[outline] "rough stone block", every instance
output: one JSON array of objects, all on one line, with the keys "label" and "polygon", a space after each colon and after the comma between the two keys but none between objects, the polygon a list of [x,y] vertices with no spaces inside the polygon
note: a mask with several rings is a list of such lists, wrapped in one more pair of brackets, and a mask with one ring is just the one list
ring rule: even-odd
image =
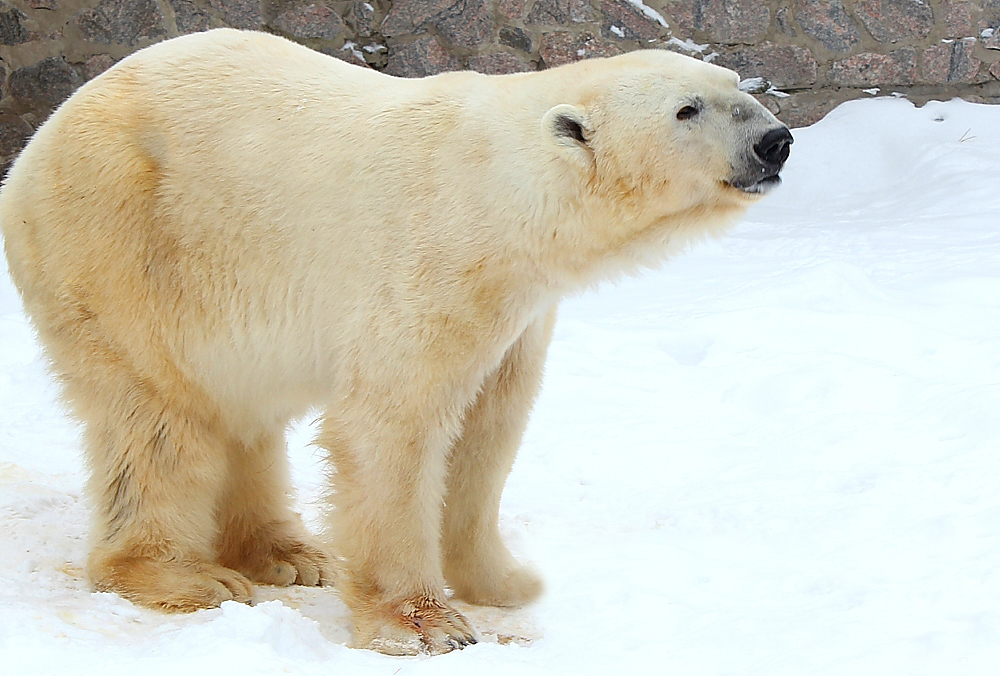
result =
[{"label": "rough stone block", "polygon": [[193,33],[208,30],[211,26],[211,16],[206,11],[190,0],[169,0],[175,14],[176,25],[179,32],[183,34]]},{"label": "rough stone block", "polygon": [[496,5],[496,9],[500,16],[509,20],[519,20],[524,16],[527,0],[497,0]]},{"label": "rough stone block", "polygon": [[964,82],[969,83],[977,81],[982,67],[982,62],[974,56],[976,38],[964,38],[952,44],[952,50],[949,73],[949,82]]},{"label": "rough stone block", "polygon": [[754,0],[672,0],[668,6],[670,14],[682,28],[689,32],[698,31],[708,33],[713,41],[726,44],[749,43],[756,42],[766,34],[770,26],[770,11],[765,3]]},{"label": "rough stone block", "polygon": [[529,25],[565,25],[573,23],[581,23],[596,20],[597,18],[588,0],[536,0],[524,22]]},{"label": "rough stone block", "polygon": [[528,72],[536,69],[531,62],[506,52],[496,52],[469,58],[469,69],[486,74],[505,74],[519,72]]},{"label": "rough stone block", "polygon": [[775,26],[780,32],[792,37],[796,37],[797,33],[791,23],[788,7],[781,7],[775,11]]},{"label": "rough stone block", "polygon": [[532,53],[532,40],[530,34],[519,28],[510,26],[504,26],[499,29],[498,39],[500,44],[528,53]]},{"label": "rough stone block", "polygon": [[964,38],[951,44],[952,49],[949,67],[948,82],[972,82],[976,80],[982,66],[982,62],[974,56],[974,51],[976,42],[975,38]]},{"label": "rough stone block", "polygon": [[116,63],[113,58],[107,54],[99,54],[87,57],[82,64],[82,72],[85,79],[89,80],[99,75]]},{"label": "rough stone block", "polygon": [[16,8],[3,2],[0,2],[0,44],[12,46],[25,43],[31,41],[33,37],[30,31],[26,29],[22,22],[27,19],[26,15]]},{"label": "rough stone block", "polygon": [[943,44],[939,44],[928,48],[923,51],[921,57],[921,76],[924,81],[932,83],[946,83],[950,69],[951,49],[951,45]]},{"label": "rough stone block", "polygon": [[820,42],[829,50],[848,53],[860,40],[860,32],[841,0],[801,0],[798,4],[796,19],[804,32]]},{"label": "rough stone block", "polygon": [[[602,16],[602,36],[607,37],[616,37],[626,39],[654,40],[660,36],[661,32],[666,30],[660,23],[645,14],[634,5],[626,0],[603,0],[600,9]],[[619,32],[611,31],[613,25]]]},{"label": "rough stone block", "polygon": [[7,157],[19,152],[33,133],[32,127],[19,117],[11,114],[0,114],[0,156]]},{"label": "rough stone block", "polygon": [[918,40],[927,37],[934,25],[933,11],[925,0],[860,0],[854,10],[868,31],[877,41],[887,43],[910,40]]},{"label": "rough stone block", "polygon": [[388,37],[395,37],[423,29],[426,24],[433,23],[433,19],[457,5],[462,5],[461,0],[395,0],[381,26],[381,32]]},{"label": "rough stone block", "polygon": [[58,0],[28,0],[28,6],[33,9],[57,10],[59,6]]},{"label": "rough stone block", "polygon": [[975,31],[973,17],[974,8],[972,4],[967,2],[945,2],[941,6],[944,16],[943,20],[947,33],[947,37],[959,38],[973,36]]},{"label": "rough stone block", "polygon": [[72,94],[84,81],[80,73],[67,62],[63,56],[52,56],[32,65],[16,70],[9,76],[9,88],[11,95],[23,104],[37,108],[52,109],[56,107]]},{"label": "rough stone block", "polygon": [[894,50],[888,54],[862,53],[834,63],[830,66],[829,77],[833,83],[843,86],[862,87],[885,86],[902,86],[915,84],[917,70],[916,49],[909,47]]},{"label": "rough stone block", "polygon": [[76,18],[76,24],[85,40],[98,43],[136,45],[143,40],[165,37],[167,33],[159,7],[155,0],[103,0],[95,8],[80,12]]},{"label": "rough stone block", "polygon": [[1000,81],[1000,61],[999,61],[992,64],[989,69],[989,73],[994,77]]},{"label": "rough stone block", "polygon": [[942,84],[960,82],[973,82],[979,73],[982,63],[973,56],[975,39],[957,40],[949,44],[942,44],[933,46],[924,50],[921,59],[921,68],[923,80],[933,84]]},{"label": "rough stone block", "polygon": [[278,15],[272,23],[272,26],[296,38],[305,39],[312,38],[332,40],[342,33],[346,27],[339,14],[331,8],[325,5],[310,4],[288,9]]},{"label": "rough stone block", "polygon": [[577,34],[559,31],[557,32],[543,33],[541,37],[539,51],[546,67],[553,67],[589,58],[613,56],[624,52],[614,43],[588,33]]},{"label": "rough stone block", "polygon": [[231,27],[252,30],[263,28],[264,23],[260,0],[209,0],[211,7],[220,13],[225,24]]},{"label": "rough stone block", "polygon": [[492,11],[486,0],[396,0],[382,24],[381,31],[388,37],[394,37],[416,33],[425,33],[430,26],[436,27],[441,36],[453,44],[475,49],[488,41],[492,27]]},{"label": "rough stone block", "polygon": [[390,46],[388,62],[385,72],[389,74],[404,77],[422,77],[446,71],[460,70],[462,66],[461,62],[446,51],[436,37],[429,36],[405,45]]},{"label": "rough stone block", "polygon": [[476,48],[486,44],[489,40],[493,25],[492,10],[487,0],[464,0],[454,6],[452,11],[446,11],[435,21],[440,35],[453,44],[469,48]]},{"label": "rough stone block", "polygon": [[375,16],[375,12],[374,5],[369,2],[360,1],[353,3],[351,11],[351,21],[358,36],[361,37],[370,37],[373,31]]},{"label": "rough stone block", "polygon": [[807,87],[817,81],[817,62],[809,50],[801,47],[790,46],[766,45],[759,47],[750,47],[739,49],[721,55],[714,61],[719,65],[735,70],[744,78],[751,77],[763,77],[779,89]]}]

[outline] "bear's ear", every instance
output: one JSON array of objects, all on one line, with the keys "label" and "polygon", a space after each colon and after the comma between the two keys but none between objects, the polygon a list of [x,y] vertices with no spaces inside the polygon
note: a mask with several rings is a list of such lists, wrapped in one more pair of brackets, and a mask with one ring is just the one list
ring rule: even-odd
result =
[{"label": "bear's ear", "polygon": [[565,104],[560,104],[547,111],[542,119],[542,127],[547,136],[563,149],[576,161],[590,168],[593,162],[593,153],[589,143],[592,133],[588,116],[584,110],[576,106]]}]

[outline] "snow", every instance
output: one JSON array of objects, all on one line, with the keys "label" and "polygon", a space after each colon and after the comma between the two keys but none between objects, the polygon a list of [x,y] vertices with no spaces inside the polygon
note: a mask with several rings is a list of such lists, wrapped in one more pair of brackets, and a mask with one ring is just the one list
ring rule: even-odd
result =
[{"label": "snow", "polygon": [[357,48],[357,44],[348,40],[341,48],[341,51],[350,51],[352,55],[364,63],[364,54]]},{"label": "snow", "polygon": [[659,12],[645,4],[640,0],[628,0],[628,2],[650,19],[652,19],[658,23],[664,28],[670,28],[664,17]]},{"label": "snow", "polygon": [[771,86],[769,82],[764,77],[751,77],[740,81],[738,87],[740,91],[753,94],[761,94],[766,92]]},{"label": "snow", "polygon": [[[541,601],[519,611],[465,608],[485,640],[463,651],[432,658],[393,658],[349,647],[348,612],[332,590],[259,588],[255,607],[233,604],[185,616],[161,615],[89,588],[83,577],[87,520],[78,429],[63,413],[13,289],[0,270],[0,660],[4,674],[404,674],[760,674],[777,675],[995,674],[1000,660],[1000,133],[1000,108],[953,101],[916,108],[903,99],[878,98],[844,104],[815,126],[798,130],[782,188],[758,205],[728,237],[701,244],[657,271],[565,302],[548,361],[546,382],[504,497],[501,528],[516,554],[535,563],[548,582]],[[316,522],[321,462],[307,420],[292,429],[289,440],[300,504],[311,524]]]},{"label": "snow", "polygon": [[703,54],[710,45],[708,44],[699,44],[688,38],[683,41],[675,37],[671,37],[667,42],[667,44],[671,44],[691,53]]}]

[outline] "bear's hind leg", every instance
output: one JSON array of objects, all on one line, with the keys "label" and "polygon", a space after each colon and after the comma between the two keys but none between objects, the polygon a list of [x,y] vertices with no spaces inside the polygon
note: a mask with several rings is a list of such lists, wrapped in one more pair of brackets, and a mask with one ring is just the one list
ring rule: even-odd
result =
[{"label": "bear's hind leg", "polygon": [[74,379],[67,379],[72,402],[86,425],[86,442],[91,473],[89,488],[95,504],[95,544],[88,561],[88,574],[98,590],[115,592],[141,605],[171,611],[187,611],[216,606],[227,600],[250,602],[253,587],[243,575],[214,563],[217,503],[227,468],[221,435],[213,422],[165,405],[147,384],[128,380],[113,381],[108,377],[117,370],[110,365],[99,382],[92,381],[85,397],[72,395]]},{"label": "bear's hind leg", "polygon": [[445,577],[458,598],[478,605],[519,606],[534,600],[542,590],[541,581],[535,573],[517,563],[504,544],[498,529],[498,513],[503,486],[514,461],[529,415],[540,385],[544,362],[555,319],[555,309],[530,325],[510,349],[498,369],[488,377],[474,405],[465,415],[463,433],[452,450],[443,521],[443,552]]},{"label": "bear's hind leg", "polygon": [[263,434],[253,443],[233,443],[230,447],[230,470],[219,508],[219,522],[221,529],[218,545],[218,559],[221,564],[238,571],[255,582],[282,586],[294,584],[317,586],[329,581],[327,557],[314,541],[289,505],[291,492],[287,457],[282,434]]}]

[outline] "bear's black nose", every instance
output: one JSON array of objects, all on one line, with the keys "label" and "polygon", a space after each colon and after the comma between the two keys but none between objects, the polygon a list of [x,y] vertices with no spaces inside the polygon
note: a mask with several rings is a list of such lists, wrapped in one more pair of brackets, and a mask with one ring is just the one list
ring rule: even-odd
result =
[{"label": "bear's black nose", "polygon": [[770,168],[779,170],[789,156],[789,147],[793,140],[791,133],[786,127],[779,127],[768,131],[754,147],[755,154]]}]

